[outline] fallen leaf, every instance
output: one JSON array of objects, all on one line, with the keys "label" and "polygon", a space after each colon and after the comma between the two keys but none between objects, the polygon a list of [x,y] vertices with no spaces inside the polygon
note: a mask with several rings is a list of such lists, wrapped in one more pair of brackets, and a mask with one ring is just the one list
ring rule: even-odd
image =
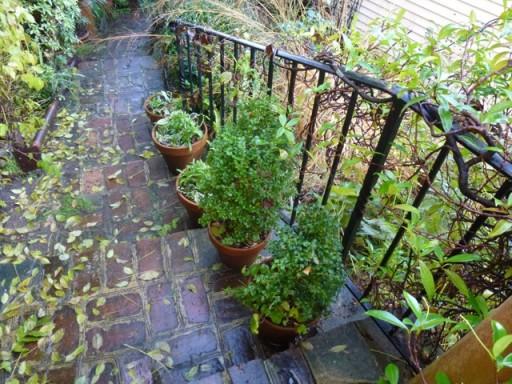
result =
[{"label": "fallen leaf", "polygon": [[336,345],[329,349],[329,351],[334,353],[338,353],[346,351],[347,347],[346,345]]},{"label": "fallen leaf", "polygon": [[152,280],[158,277],[161,274],[157,271],[148,271],[141,273],[139,276],[140,279],[145,281]]},{"label": "fallen leaf", "polygon": [[103,338],[101,334],[97,333],[95,334],[94,335],[92,341],[92,345],[94,349],[98,350],[102,347],[103,343]]}]

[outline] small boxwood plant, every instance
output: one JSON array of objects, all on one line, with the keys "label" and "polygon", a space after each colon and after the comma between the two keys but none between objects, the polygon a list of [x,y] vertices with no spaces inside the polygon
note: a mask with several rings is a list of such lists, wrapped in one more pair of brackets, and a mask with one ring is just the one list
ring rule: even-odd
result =
[{"label": "small boxwood plant", "polygon": [[196,160],[191,163],[181,172],[179,180],[178,189],[182,194],[192,201],[199,205],[204,195],[204,193],[200,186],[201,180],[205,178],[209,171],[209,167],[206,163],[201,160]]},{"label": "small boxwood plant", "polygon": [[182,110],[178,110],[172,112],[167,116],[155,123],[155,134],[157,139],[161,144],[172,147],[177,147],[190,146],[202,137],[204,133],[198,122],[199,118],[198,115],[188,113]]},{"label": "small boxwood plant", "polygon": [[213,233],[224,245],[238,247],[250,246],[262,240],[272,229],[278,218],[278,211],[295,190],[293,175],[295,155],[298,149],[294,139],[293,126],[296,121],[291,121],[286,118],[281,105],[272,98],[265,97],[251,99],[240,104],[238,122],[226,125],[211,144],[207,160],[210,170],[202,188],[206,193],[201,205],[205,212],[201,219],[201,224],[206,225],[211,224]]},{"label": "small boxwood plant", "polygon": [[340,231],[339,221],[333,213],[318,203],[314,203],[300,208],[298,212],[296,229],[286,226],[278,230],[278,236],[270,242],[269,249],[272,256],[271,262],[252,265],[243,271],[245,275],[250,277],[249,283],[245,286],[226,290],[242,303],[254,311],[250,329],[257,334],[261,317],[265,317],[276,325],[296,327],[299,333],[306,332],[308,323],[319,318],[328,308],[344,280],[344,273],[340,256],[341,252]]},{"label": "small boxwood plant", "polygon": [[147,105],[151,112],[159,116],[164,116],[168,115],[175,110],[179,110],[182,103],[180,97],[173,97],[172,92],[168,91],[161,91],[154,94],[150,97]]}]

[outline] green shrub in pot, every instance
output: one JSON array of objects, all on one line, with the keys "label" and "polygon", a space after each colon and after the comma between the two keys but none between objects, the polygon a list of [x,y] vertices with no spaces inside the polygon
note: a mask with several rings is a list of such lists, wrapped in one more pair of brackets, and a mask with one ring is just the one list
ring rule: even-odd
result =
[{"label": "green shrub in pot", "polygon": [[297,216],[297,227],[293,228],[286,226],[280,229],[276,238],[270,242],[269,248],[272,258],[270,262],[253,265],[244,270],[244,274],[249,277],[249,283],[245,286],[228,289],[227,292],[231,294],[243,304],[250,308],[254,313],[251,323],[251,330],[255,333],[259,333],[263,319],[279,326],[293,328],[297,334],[305,333],[311,323],[319,319],[328,309],[344,280],[344,274],[341,258],[340,226],[337,217],[325,207],[316,203],[299,208]]},{"label": "green shrub in pot", "polygon": [[180,174],[177,186],[178,191],[188,199],[199,205],[204,195],[203,189],[201,187],[201,182],[207,175],[209,171],[209,166],[200,159],[189,164]]},{"label": "green shrub in pot", "polygon": [[167,116],[157,121],[153,127],[152,134],[152,139],[155,145],[162,155],[167,164],[170,171],[175,173],[179,170],[184,169],[192,160],[201,158],[204,149],[207,143],[208,133],[206,125],[199,121],[199,116],[195,114],[190,114],[182,110],[178,110],[172,112]]},{"label": "green shrub in pot", "polygon": [[159,143],[169,147],[179,147],[190,146],[202,137],[204,133],[197,121],[197,115],[190,114],[182,110],[178,110],[172,112],[167,116],[155,123],[155,136]]},{"label": "green shrub in pot", "polygon": [[[274,226],[278,218],[278,211],[295,191],[294,174],[294,160],[299,148],[294,139],[293,126],[297,121],[287,119],[280,104],[270,97],[251,99],[239,105],[239,116],[237,122],[226,125],[211,144],[207,160],[211,170],[204,180],[203,189],[206,193],[201,205],[205,212],[201,220],[204,225],[210,224],[210,237],[215,244],[212,235],[224,246],[239,248],[247,248],[263,241]],[[223,253],[219,250],[222,258]]]},{"label": "green shrub in pot", "polygon": [[193,226],[197,226],[199,218],[203,215],[203,211],[200,207],[200,204],[204,196],[204,192],[201,186],[201,182],[207,175],[209,171],[209,168],[207,164],[201,160],[195,160],[186,167],[180,174],[176,182],[176,189],[178,198],[187,211]]},{"label": "green shrub in pot", "polygon": [[181,106],[181,98],[173,97],[172,93],[168,91],[161,91],[157,93],[152,95],[148,100],[148,106],[151,111],[152,112],[158,115],[164,116],[168,114],[173,110],[179,109]]}]

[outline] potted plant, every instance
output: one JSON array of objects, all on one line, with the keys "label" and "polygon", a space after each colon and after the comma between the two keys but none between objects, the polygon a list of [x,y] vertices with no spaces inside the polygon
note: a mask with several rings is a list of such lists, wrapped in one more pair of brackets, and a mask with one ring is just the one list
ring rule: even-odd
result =
[{"label": "potted plant", "polygon": [[271,261],[253,265],[243,271],[248,278],[248,284],[226,290],[254,312],[251,322],[251,331],[272,344],[283,345],[290,343],[299,335],[307,333],[310,327],[316,323],[329,307],[344,280],[344,274],[341,259],[341,248],[339,219],[326,208],[316,203],[298,209],[296,230],[288,226],[279,229],[277,238],[270,242],[269,248],[271,255]]},{"label": "potted plant", "polygon": [[189,164],[179,175],[176,180],[176,190],[178,198],[186,209],[192,223],[197,226],[199,218],[203,215],[203,211],[200,207],[200,203],[204,195],[204,194],[200,185],[202,179],[204,179],[209,169],[208,165],[200,159]]},{"label": "potted plant", "polygon": [[193,159],[199,159],[207,143],[208,131],[206,125],[198,122],[199,116],[180,110],[172,112],[167,116],[158,121],[154,126],[152,130],[152,139],[157,148],[163,156],[167,164],[170,171],[174,173],[178,170],[185,168]]},{"label": "potted plant", "polygon": [[86,17],[82,16],[77,20],[76,27],[76,32],[77,36],[81,43],[87,41],[90,36],[89,27],[88,28],[89,21]]},{"label": "potted plant", "polygon": [[169,91],[161,91],[151,95],[145,100],[144,105],[144,109],[147,115],[151,122],[155,123],[164,117],[169,114],[174,110],[180,109],[181,103],[181,98],[177,97],[173,97],[173,94]]},{"label": "potted plant", "polygon": [[287,120],[279,103],[271,98],[250,99],[240,105],[239,117],[236,123],[227,124],[218,134],[210,148],[207,160],[210,170],[203,182],[204,195],[201,205],[204,210],[200,223],[208,226],[210,239],[218,251],[221,259],[228,266],[237,269],[254,262],[258,254],[266,245],[270,232],[278,219],[278,211],[295,191],[295,186],[293,178],[294,158],[299,148],[295,143],[292,129],[297,120]]}]

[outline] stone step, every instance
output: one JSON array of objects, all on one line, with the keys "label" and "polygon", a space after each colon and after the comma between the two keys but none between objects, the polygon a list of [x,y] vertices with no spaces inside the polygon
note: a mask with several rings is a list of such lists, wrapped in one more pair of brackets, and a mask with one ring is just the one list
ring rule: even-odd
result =
[{"label": "stone step", "polygon": [[228,369],[228,373],[231,380],[233,384],[271,384],[266,371],[264,361],[261,359],[255,359],[244,364],[238,365],[233,366]]},{"label": "stone step", "polygon": [[324,384],[374,383],[381,377],[387,364],[394,363],[400,368],[403,380],[408,376],[409,368],[399,353],[370,318],[365,319],[348,323],[319,334],[301,344],[301,348],[308,364],[315,383]]},{"label": "stone step", "polygon": [[270,380],[272,384],[313,384],[314,380],[309,367],[300,348],[296,347],[292,347],[287,350],[276,354],[265,360],[265,364]]}]

